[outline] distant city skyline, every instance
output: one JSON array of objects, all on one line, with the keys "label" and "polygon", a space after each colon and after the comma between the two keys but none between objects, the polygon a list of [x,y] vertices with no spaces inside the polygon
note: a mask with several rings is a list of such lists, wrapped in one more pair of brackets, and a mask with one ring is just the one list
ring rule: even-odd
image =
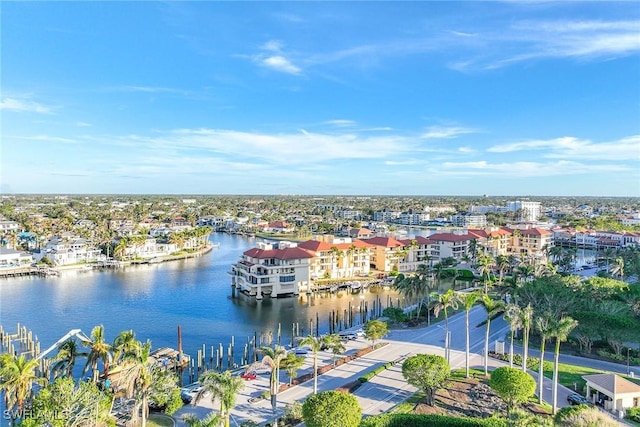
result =
[{"label": "distant city skyline", "polygon": [[0,2],[2,61],[0,113],[1,158],[0,189],[1,193],[122,194],[493,195],[640,196],[640,9],[637,2],[282,2]]}]

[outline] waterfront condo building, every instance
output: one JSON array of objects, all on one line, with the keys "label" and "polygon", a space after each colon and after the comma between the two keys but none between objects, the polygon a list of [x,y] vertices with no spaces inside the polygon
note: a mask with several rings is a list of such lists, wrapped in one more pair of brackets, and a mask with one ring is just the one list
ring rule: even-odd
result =
[{"label": "waterfront condo building", "polygon": [[298,247],[306,250],[313,255],[310,265],[310,276],[311,280],[349,278],[359,276],[368,276],[370,269],[370,251],[373,246],[367,242],[361,240],[348,238],[336,238],[333,236],[317,236],[315,240],[309,240],[298,244]]},{"label": "waterfront condo building", "polygon": [[300,289],[308,289],[310,277],[310,265],[313,255],[306,250],[301,248],[290,242],[266,243],[260,242],[257,247],[244,252],[239,262],[232,266],[232,286],[239,290],[257,298],[262,299],[264,295],[274,297],[300,294]]}]

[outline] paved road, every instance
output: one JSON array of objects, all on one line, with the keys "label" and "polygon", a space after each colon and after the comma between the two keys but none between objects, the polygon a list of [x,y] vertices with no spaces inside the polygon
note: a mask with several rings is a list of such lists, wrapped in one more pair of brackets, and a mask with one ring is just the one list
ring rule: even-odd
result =
[{"label": "paved road", "polygon": [[[418,353],[444,354],[445,329],[443,321],[425,328],[394,330],[384,340],[390,344],[350,363],[342,365],[318,377],[318,391],[333,390],[355,380],[364,374],[387,362]],[[413,386],[408,385],[402,376],[399,364],[377,376],[357,390],[354,394],[358,399],[365,415],[376,415],[387,411],[403,401],[417,390]],[[268,375],[261,375],[257,380],[247,382],[245,389],[238,397],[237,403],[232,412],[232,425],[238,425],[243,421],[249,419],[261,423],[274,419],[270,401],[262,400],[256,403],[249,403],[249,398],[258,396],[269,388]],[[477,306],[470,311],[470,345],[471,351],[470,366],[478,368],[484,367],[484,343],[485,325],[478,326],[487,318],[483,308]],[[463,368],[465,364],[465,317],[463,312],[449,318],[449,326],[451,333],[451,368]],[[279,416],[286,404],[295,401],[303,401],[313,393],[313,379],[278,394],[277,409]],[[178,427],[183,425],[182,416],[187,413],[193,413],[203,418],[215,405],[206,397],[197,407],[187,405],[175,415]],[[491,322],[490,339],[491,346],[497,340],[503,340],[508,332],[508,325],[500,318]],[[573,391],[559,385],[558,392],[558,407],[567,406],[566,396]],[[370,344],[362,339],[347,343],[348,352],[351,353]],[[545,378],[543,398],[548,402],[552,401],[551,391],[552,381]],[[578,358],[578,364],[619,372],[613,369],[605,368],[590,359]],[[309,354],[303,367],[297,375],[312,371],[313,356]],[[319,352],[319,366],[331,363],[331,353]],[[488,363],[490,369],[509,364],[489,358]],[[282,371],[280,381],[285,382],[289,380]],[[533,377],[537,380],[537,373],[530,372]]]}]

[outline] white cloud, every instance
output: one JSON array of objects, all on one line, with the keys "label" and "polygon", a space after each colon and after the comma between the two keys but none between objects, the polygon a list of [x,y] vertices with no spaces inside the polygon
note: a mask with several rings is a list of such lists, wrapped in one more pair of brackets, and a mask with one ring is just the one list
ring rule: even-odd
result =
[{"label": "white cloud", "polygon": [[442,164],[440,168],[436,168],[439,173],[458,176],[493,176],[516,177],[534,177],[555,176],[587,174],[597,172],[627,172],[632,169],[623,165],[595,164],[588,164],[570,161],[560,161],[547,163],[537,162],[526,162],[522,161],[505,163],[492,163],[484,160],[473,162],[446,162]]},{"label": "white cloud", "polygon": [[270,40],[261,46],[262,53],[252,56],[251,59],[259,65],[276,71],[294,75],[298,75],[302,73],[302,69],[298,66],[293,64],[291,60],[286,57],[282,50],[283,45],[280,41],[274,40]]},{"label": "white cloud", "polygon": [[342,119],[336,119],[334,120],[329,120],[324,122],[325,124],[334,126],[339,127],[351,127],[356,126],[356,122],[352,120]]},{"label": "white cloud", "polygon": [[421,135],[421,138],[428,139],[442,139],[455,138],[460,135],[472,133],[476,133],[477,131],[473,129],[469,128],[459,127],[452,127],[432,126],[427,129],[427,132]]},{"label": "white cloud", "polygon": [[53,112],[53,108],[27,99],[22,99],[5,97],[0,100],[0,110],[4,110],[18,112],[32,112],[44,114],[50,114]]},{"label": "white cloud", "polygon": [[77,121],[79,122],[76,122],[76,126],[81,127],[90,127],[93,125],[90,123],[81,121]]},{"label": "white cloud", "polygon": [[546,150],[542,157],[553,158],[563,158],[597,160],[617,160],[621,161],[640,160],[640,135],[634,135],[615,141],[609,142],[595,143],[588,140],[583,140],[573,137],[565,137],[547,140],[532,140],[493,146],[486,151],[498,153],[508,153],[522,151]]},{"label": "white cloud", "polygon": [[288,59],[283,56],[279,55],[260,58],[259,63],[265,67],[273,69],[277,71],[295,75],[300,74],[302,70],[298,67],[292,64]]},{"label": "white cloud", "polygon": [[349,133],[335,135],[303,131],[292,133],[271,134],[220,129],[204,129],[180,129],[164,133],[159,137],[131,136],[109,139],[109,141],[138,148],[144,146],[154,150],[161,149],[177,150],[183,153],[190,150],[202,150],[213,154],[248,159],[259,159],[265,162],[282,165],[299,164],[313,164],[342,159],[364,159],[385,158],[408,155],[417,151],[418,147],[413,138],[394,135],[384,136],[365,136]]}]

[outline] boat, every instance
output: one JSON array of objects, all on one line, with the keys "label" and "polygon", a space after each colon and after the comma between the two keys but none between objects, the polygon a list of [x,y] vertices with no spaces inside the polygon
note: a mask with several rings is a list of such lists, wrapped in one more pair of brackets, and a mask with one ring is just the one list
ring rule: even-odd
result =
[{"label": "boat", "polygon": [[357,290],[361,289],[362,285],[361,282],[357,281],[352,281],[354,282],[351,282],[350,286],[352,290]]}]

